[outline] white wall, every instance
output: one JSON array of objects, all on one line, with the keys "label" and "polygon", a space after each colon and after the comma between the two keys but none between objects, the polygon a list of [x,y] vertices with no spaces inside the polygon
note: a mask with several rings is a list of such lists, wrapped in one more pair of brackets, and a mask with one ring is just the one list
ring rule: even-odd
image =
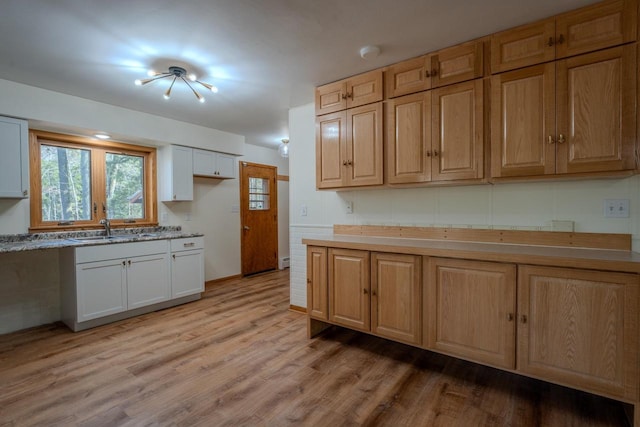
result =
[{"label": "white wall", "polygon": [[[551,220],[573,220],[577,232],[625,233],[632,234],[634,251],[640,251],[640,176],[618,179],[486,185],[481,186],[366,190],[340,192],[315,190],[315,127],[314,104],[310,104],[289,110],[291,176],[290,203],[291,304],[306,307],[306,282],[305,247],[300,243],[301,236],[331,234],[332,224],[371,224],[428,226],[433,225],[469,225],[486,227],[526,229],[547,226]],[[608,198],[630,199],[630,218],[620,219],[604,218],[604,200]],[[354,214],[346,215],[344,205],[347,200],[353,202]],[[307,217],[300,216],[301,205],[307,205]]]},{"label": "white wall", "polygon": [[[279,175],[288,175],[288,161],[278,155],[277,150],[245,144],[244,137],[198,126],[7,81],[0,79],[0,114],[27,119],[32,126],[36,123],[38,128],[74,134],[88,135],[95,130],[107,132],[120,141],[160,146],[173,143],[241,155],[240,160],[277,166]],[[223,180],[194,178],[194,202],[158,203],[158,214],[166,213],[167,219],[161,225],[181,225],[185,230],[205,233],[205,280],[211,280],[240,274],[240,232],[239,213],[231,213],[233,206],[239,206],[239,179]],[[40,251],[0,255],[0,334],[29,327],[60,320],[58,265],[58,250]],[[29,232],[29,199],[15,200],[0,199],[0,234],[19,234]],[[280,215],[279,227],[281,231],[280,256],[288,256],[288,183],[279,191],[279,207],[286,212]]]}]

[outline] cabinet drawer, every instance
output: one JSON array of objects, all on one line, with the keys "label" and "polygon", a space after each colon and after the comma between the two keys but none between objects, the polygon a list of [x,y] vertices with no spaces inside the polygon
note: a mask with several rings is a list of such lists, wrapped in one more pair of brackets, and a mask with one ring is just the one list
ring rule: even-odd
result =
[{"label": "cabinet drawer", "polygon": [[115,259],[119,259],[131,257],[155,254],[166,252],[168,249],[167,240],[158,240],[154,241],[135,242],[125,243],[116,243],[96,246],[80,247],[75,249],[76,263],[82,263]]},{"label": "cabinet drawer", "polygon": [[204,237],[192,237],[190,238],[182,238],[174,239],[170,240],[170,251],[172,252],[188,250],[200,249],[204,249]]}]

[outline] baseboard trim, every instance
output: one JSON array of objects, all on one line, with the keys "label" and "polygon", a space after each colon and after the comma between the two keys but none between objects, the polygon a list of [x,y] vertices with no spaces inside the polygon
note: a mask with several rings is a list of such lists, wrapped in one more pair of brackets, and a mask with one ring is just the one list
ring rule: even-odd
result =
[{"label": "baseboard trim", "polygon": [[294,305],[290,305],[289,308],[289,310],[306,314],[307,313],[307,309],[304,307]]},{"label": "baseboard trim", "polygon": [[227,281],[229,280],[238,279],[243,277],[242,274],[236,274],[238,275],[234,275],[220,278],[211,280],[205,282],[205,287],[217,284],[221,282]]}]

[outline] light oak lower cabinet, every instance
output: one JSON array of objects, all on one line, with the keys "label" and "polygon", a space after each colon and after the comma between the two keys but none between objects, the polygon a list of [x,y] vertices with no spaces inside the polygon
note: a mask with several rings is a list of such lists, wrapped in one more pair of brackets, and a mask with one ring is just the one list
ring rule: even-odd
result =
[{"label": "light oak lower cabinet", "polygon": [[515,363],[516,265],[509,264],[450,259],[429,258],[426,280],[426,291],[423,308],[427,322],[425,329],[425,347],[466,359],[513,370]]},{"label": "light oak lower cabinet", "polygon": [[328,309],[328,295],[327,272],[327,248],[313,247],[307,247],[307,310],[310,316],[322,320],[329,320]]},{"label": "light oak lower cabinet", "polygon": [[328,253],[329,316],[329,320],[333,323],[354,329],[364,331],[370,331],[370,255],[368,251],[329,248]]},{"label": "light oak lower cabinet", "polygon": [[520,266],[519,271],[518,306],[518,371],[540,378],[614,397],[638,401],[638,275],[629,274],[530,266]]},{"label": "light oak lower cabinet", "polygon": [[385,253],[371,253],[371,332],[376,335],[394,340],[420,346],[421,340],[421,312],[422,280],[421,256]]}]

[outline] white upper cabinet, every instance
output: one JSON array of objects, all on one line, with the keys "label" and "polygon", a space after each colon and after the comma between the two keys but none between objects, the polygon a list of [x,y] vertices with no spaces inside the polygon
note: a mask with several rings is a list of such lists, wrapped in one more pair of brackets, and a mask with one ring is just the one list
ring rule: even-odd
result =
[{"label": "white upper cabinet", "polygon": [[24,198],[28,197],[29,183],[28,135],[28,121],[5,117],[0,117],[0,198]]},{"label": "white upper cabinet", "polygon": [[163,166],[161,193],[162,201],[193,201],[193,149],[181,146],[172,145],[162,150]]},{"label": "white upper cabinet", "polygon": [[235,168],[235,156],[206,150],[194,149],[193,152],[193,174],[197,176],[211,177],[216,178],[232,179],[236,177]]}]

